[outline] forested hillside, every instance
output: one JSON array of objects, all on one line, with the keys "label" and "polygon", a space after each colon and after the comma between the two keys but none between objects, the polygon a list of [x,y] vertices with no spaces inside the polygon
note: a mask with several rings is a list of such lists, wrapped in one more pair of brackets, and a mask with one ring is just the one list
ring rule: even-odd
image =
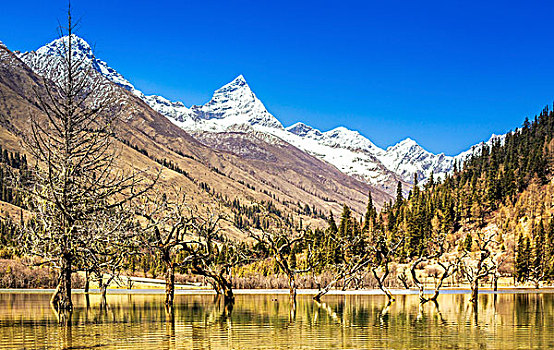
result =
[{"label": "forested hillside", "polygon": [[[479,249],[472,242],[476,232],[495,232],[500,249],[506,250],[506,268],[517,274],[520,281],[526,280],[533,263],[538,270],[552,269],[552,252],[554,236],[554,228],[551,216],[554,210],[552,200],[552,156],[554,152],[554,112],[547,107],[531,121],[526,118],[521,128],[507,134],[504,142],[496,141],[489,147],[485,145],[479,152],[469,157],[464,163],[457,166],[453,174],[440,181],[430,180],[427,184],[415,186],[406,199],[399,190],[395,202],[387,204],[378,216],[375,225],[375,229],[384,231],[388,237],[400,235],[405,238],[402,260],[423,255],[431,242],[438,234],[447,234],[448,239],[459,249]],[[512,265],[514,257],[520,269],[515,272]]]}]

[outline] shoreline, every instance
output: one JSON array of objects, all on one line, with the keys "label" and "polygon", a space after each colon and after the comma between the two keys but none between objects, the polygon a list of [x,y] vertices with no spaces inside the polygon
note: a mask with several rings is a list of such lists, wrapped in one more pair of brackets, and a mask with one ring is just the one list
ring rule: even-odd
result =
[{"label": "shoreline", "polygon": [[[496,292],[489,288],[480,288],[479,294],[547,294],[554,293],[554,287],[549,286],[538,289],[531,287],[507,287],[499,288]],[[107,290],[107,294],[116,295],[165,295],[165,290],[160,288],[156,289],[123,289],[113,288]],[[289,289],[233,289],[234,295],[289,295]],[[348,295],[359,296],[370,296],[385,295],[380,289],[362,289],[360,290],[331,290],[325,295],[344,296]],[[54,289],[0,289],[0,294],[50,294],[54,292]],[[175,295],[215,295],[216,293],[210,289],[175,289]],[[468,294],[472,291],[469,288],[458,287],[454,288],[442,288],[440,294]],[[418,295],[419,291],[415,288],[408,289],[389,289],[393,295]],[[318,293],[317,289],[297,289],[297,295],[314,295]],[[72,294],[85,294],[83,289],[73,289]],[[90,289],[90,295],[100,294],[99,289]],[[424,294],[432,294],[435,290],[427,289]]]}]

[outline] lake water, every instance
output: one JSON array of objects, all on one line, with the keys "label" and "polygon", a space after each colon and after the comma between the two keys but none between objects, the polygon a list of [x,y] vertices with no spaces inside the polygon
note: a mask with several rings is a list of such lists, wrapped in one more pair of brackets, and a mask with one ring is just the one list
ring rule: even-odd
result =
[{"label": "lake water", "polygon": [[292,349],[554,349],[554,294],[480,294],[478,310],[473,310],[467,294],[440,294],[438,310],[432,302],[419,309],[417,295],[400,295],[384,315],[385,297],[377,295],[333,295],[324,297],[324,303],[316,304],[308,295],[299,295],[295,310],[285,295],[237,295],[232,311],[227,309],[211,295],[177,295],[173,317],[166,315],[163,305],[163,295],[108,295],[108,309],[101,309],[98,295],[91,295],[88,309],[84,294],[74,295],[75,310],[69,326],[60,327],[49,305],[49,295],[42,293],[0,293],[0,349]]}]

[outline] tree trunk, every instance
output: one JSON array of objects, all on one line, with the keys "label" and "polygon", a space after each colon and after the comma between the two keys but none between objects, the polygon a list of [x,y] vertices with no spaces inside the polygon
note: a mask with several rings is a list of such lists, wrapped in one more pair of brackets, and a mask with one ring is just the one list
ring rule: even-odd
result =
[{"label": "tree trunk", "polygon": [[398,278],[402,283],[405,289],[407,290],[411,289],[410,288],[407,283],[407,277],[398,277]]},{"label": "tree trunk", "polygon": [[51,299],[51,303],[54,308],[57,312],[63,312],[67,311],[71,312],[73,308],[71,296],[71,281],[72,259],[71,254],[65,253],[62,257],[61,266],[58,283],[58,285]]},{"label": "tree trunk", "polygon": [[498,291],[498,276],[496,276],[496,273],[493,277],[493,290],[494,292]]},{"label": "tree trunk", "polygon": [[[424,261],[423,258],[419,258],[419,259],[415,261],[412,265],[410,269],[410,272],[412,276],[413,283],[417,286],[419,293],[419,300],[420,306],[425,303],[429,301],[429,300],[425,298],[424,293],[425,287],[423,283],[421,283],[421,282],[417,276],[417,272],[416,271],[417,267],[420,263]],[[379,283],[380,288],[381,288],[381,284],[379,281],[379,277],[375,273],[374,271],[375,277]]]},{"label": "tree trunk", "polygon": [[381,289],[385,294],[387,296],[388,300],[392,302],[395,301],[395,300],[392,294],[389,289],[383,286]]},{"label": "tree trunk", "polygon": [[104,302],[106,300],[107,290],[107,285],[108,287],[107,283],[103,284],[102,283],[101,290],[101,297]]},{"label": "tree trunk", "polygon": [[424,294],[424,285],[420,283],[418,284],[419,296],[420,304],[422,304],[428,301],[425,297]]},{"label": "tree trunk", "polygon": [[475,280],[471,285],[471,297],[470,301],[475,304],[477,304],[478,300],[478,291],[479,289],[478,280]]},{"label": "tree trunk", "polygon": [[166,292],[166,299],[165,303],[167,308],[172,308],[174,303],[175,285],[175,273],[174,268],[171,264],[167,264],[166,279],[165,294]]},{"label": "tree trunk", "polygon": [[296,297],[296,291],[295,278],[293,274],[289,275],[289,287],[290,297],[291,299],[295,299]]},{"label": "tree trunk", "polygon": [[385,265],[385,271],[381,277],[378,276],[377,272],[377,268],[372,268],[372,271],[376,280],[377,280],[379,289],[386,295],[389,301],[394,301],[394,297],[390,291],[387,287],[385,287],[384,283],[389,273],[388,265],[389,264]]},{"label": "tree trunk", "polygon": [[338,281],[338,279],[334,279],[329,283],[314,296],[313,299],[314,300],[318,302],[322,301],[321,300],[321,297],[329,292],[329,291]]},{"label": "tree trunk", "polygon": [[101,309],[106,307],[107,305],[107,296],[106,298],[108,282],[104,283],[104,278],[103,274],[99,274],[98,277],[98,287],[100,291],[101,296],[100,305]]},{"label": "tree trunk", "polygon": [[224,285],[224,300],[227,302],[233,302],[234,300],[234,295],[232,289],[228,285]]},{"label": "tree trunk", "polygon": [[87,270],[85,270],[85,278],[84,293],[87,294],[89,293],[90,281],[89,271]]},{"label": "tree trunk", "polygon": [[440,287],[436,287],[438,288],[435,288],[433,295],[427,300],[432,301],[436,302],[439,294],[440,292]]},{"label": "tree trunk", "polygon": [[213,281],[215,289],[217,294],[223,294],[224,300],[225,303],[234,302],[234,295],[232,289],[232,284],[222,275],[224,274],[215,274],[210,276]]}]

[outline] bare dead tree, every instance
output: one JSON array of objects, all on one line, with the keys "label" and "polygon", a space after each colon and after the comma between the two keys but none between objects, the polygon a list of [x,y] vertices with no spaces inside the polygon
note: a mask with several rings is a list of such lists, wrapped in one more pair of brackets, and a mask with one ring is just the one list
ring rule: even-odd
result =
[{"label": "bare dead tree", "polygon": [[119,117],[120,107],[117,102],[116,87],[98,74],[86,59],[75,56],[74,47],[76,38],[73,33],[75,27],[69,8],[67,29],[60,27],[61,46],[46,66],[52,69],[44,72],[43,90],[36,92],[38,106],[43,115],[31,115],[29,132],[24,136],[24,147],[37,163],[32,169],[31,180],[18,186],[25,192],[29,208],[34,212],[36,224],[26,227],[22,238],[26,252],[41,257],[44,262],[60,270],[58,285],[52,299],[53,308],[58,311],[72,311],[71,286],[71,274],[75,263],[81,253],[81,249],[98,239],[98,232],[92,234],[89,229],[90,220],[98,213],[106,212],[121,205],[133,197],[147,191],[155,181],[146,184],[143,177],[136,171],[126,171],[118,164],[117,149],[113,137]]},{"label": "bare dead tree", "polygon": [[101,295],[101,306],[106,306],[106,297],[107,289],[113,281],[118,279],[122,271],[126,266],[127,260],[137,252],[139,244],[138,235],[138,228],[132,217],[133,212],[127,207],[123,208],[117,208],[107,212],[100,212],[95,214],[89,225],[89,232],[97,238],[86,246],[79,248],[80,256],[85,258],[83,260],[87,270],[96,275]]},{"label": "bare dead tree", "polygon": [[401,282],[405,289],[409,290],[410,288],[410,286],[408,284],[408,275],[406,274],[406,270],[402,270],[397,276],[398,280]]},{"label": "bare dead tree", "polygon": [[127,256],[127,251],[118,247],[114,247],[113,249],[108,249],[94,257],[94,266],[93,272],[96,276],[101,297],[101,306],[104,307],[107,305],[107,288],[111,285],[113,281],[120,277],[120,273],[125,266],[125,260]]},{"label": "bare dead tree", "polygon": [[372,260],[372,252],[368,247],[365,235],[359,235],[351,237],[342,237],[338,235],[332,237],[335,241],[335,245],[339,251],[340,259],[331,265],[332,276],[328,282],[324,284],[321,281],[315,274],[317,261],[314,258],[309,261],[310,270],[312,271],[313,277],[318,287],[318,293],[312,298],[319,303],[322,296],[326,294],[342,280],[344,281],[344,285],[349,285],[353,280],[356,274],[368,267]]},{"label": "bare dead tree", "polygon": [[195,214],[191,224],[191,240],[183,246],[187,256],[187,265],[191,273],[208,278],[217,294],[223,294],[225,302],[234,302],[234,297],[232,286],[232,268],[252,261],[252,252],[246,243],[234,240],[227,236],[225,231],[223,231],[220,222],[227,219],[226,215],[222,213],[221,208],[212,208],[205,214]]},{"label": "bare dead tree", "polygon": [[388,240],[382,232],[376,232],[373,236],[374,244],[371,246],[372,256],[370,268],[377,282],[379,288],[387,297],[387,305],[389,305],[395,300],[390,290],[385,285],[385,281],[390,273],[390,264],[399,251],[404,242],[404,239],[399,237],[392,237]]},{"label": "bare dead tree", "polygon": [[[446,235],[442,234],[429,241],[427,248],[422,253],[411,265],[410,270],[413,282],[418,288],[419,292],[420,304],[423,304],[433,300],[435,303],[445,280],[458,271],[459,259],[450,259],[444,255],[446,252],[450,251],[451,247],[450,243],[446,239]],[[442,270],[438,280],[435,283],[434,291],[431,297],[424,297],[425,286],[418,278],[416,270],[423,262],[434,262],[440,266]]]},{"label": "bare dead tree", "polygon": [[498,242],[494,239],[496,233],[492,232],[486,235],[485,235],[480,231],[476,231],[476,241],[479,251],[475,254],[465,252],[460,259],[460,269],[463,275],[468,281],[471,287],[471,296],[470,300],[475,306],[478,302],[478,298],[479,282],[484,278],[490,275],[497,268],[492,253],[492,246]]},{"label": "bare dead tree", "polygon": [[[249,230],[249,236],[253,238],[257,243],[261,245],[270,252],[271,256],[274,258],[280,269],[287,277],[289,282],[289,289],[290,297],[294,299],[296,296],[296,275],[303,273],[307,273],[312,269],[313,265],[303,269],[295,269],[289,262],[289,258],[291,254],[295,254],[295,247],[298,245],[309,244],[307,237],[308,229],[293,229],[285,227],[281,219],[274,215],[266,214],[263,219],[271,221],[268,229],[254,230]],[[312,260],[312,249],[308,249],[308,261]]]},{"label": "bare dead tree", "polygon": [[167,311],[171,311],[174,303],[175,285],[175,269],[186,267],[194,255],[185,255],[185,245],[194,243],[190,235],[190,232],[194,218],[194,214],[192,208],[188,206],[185,195],[179,190],[173,188],[173,192],[167,193],[157,193],[153,196],[144,197],[135,214],[146,218],[146,223],[143,229],[142,241],[148,252],[159,256],[164,267],[165,273],[165,289],[166,299],[165,303]]}]

